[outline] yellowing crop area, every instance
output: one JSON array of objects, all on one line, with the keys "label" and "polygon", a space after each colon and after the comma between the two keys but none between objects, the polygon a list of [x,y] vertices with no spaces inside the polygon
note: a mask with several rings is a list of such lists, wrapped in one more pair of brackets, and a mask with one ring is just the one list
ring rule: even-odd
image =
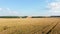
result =
[{"label": "yellowing crop area", "polygon": [[[59,18],[0,18],[0,34],[55,34],[60,33],[57,31],[60,31],[59,26],[60,25],[58,25],[60,21],[59,22]],[[57,26],[58,26],[58,27],[57,28]]]}]

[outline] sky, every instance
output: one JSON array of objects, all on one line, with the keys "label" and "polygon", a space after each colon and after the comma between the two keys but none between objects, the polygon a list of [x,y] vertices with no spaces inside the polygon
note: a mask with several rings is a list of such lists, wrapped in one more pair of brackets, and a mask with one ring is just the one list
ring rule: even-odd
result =
[{"label": "sky", "polygon": [[58,15],[60,16],[60,0],[0,0],[0,16],[45,16]]}]

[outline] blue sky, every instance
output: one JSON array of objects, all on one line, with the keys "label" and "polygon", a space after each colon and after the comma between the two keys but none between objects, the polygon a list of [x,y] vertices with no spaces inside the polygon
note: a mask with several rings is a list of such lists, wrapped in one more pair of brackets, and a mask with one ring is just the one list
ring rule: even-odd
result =
[{"label": "blue sky", "polygon": [[[0,0],[0,16],[42,16],[55,15],[60,15],[60,9],[59,11],[60,5],[59,0]],[[55,7],[55,5],[56,5],[56,6]],[[59,8],[58,9],[58,7],[59,7]],[[55,8],[55,9],[54,10],[54,8]],[[57,8],[57,9],[56,10],[56,8]]]}]

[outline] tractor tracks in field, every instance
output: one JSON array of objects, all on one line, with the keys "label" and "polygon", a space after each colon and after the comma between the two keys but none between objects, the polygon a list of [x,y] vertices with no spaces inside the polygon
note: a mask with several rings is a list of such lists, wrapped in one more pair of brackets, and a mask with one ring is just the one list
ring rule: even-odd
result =
[{"label": "tractor tracks in field", "polygon": [[50,29],[46,34],[48,34],[56,27],[58,23]]},{"label": "tractor tracks in field", "polygon": [[56,23],[53,22],[50,26],[46,26],[48,27],[41,29],[43,30],[38,30],[32,34],[48,34],[60,23],[56,22]]},{"label": "tractor tracks in field", "polygon": [[43,28],[42,34],[49,34],[58,24],[58,22],[51,24],[50,26],[44,29]]}]

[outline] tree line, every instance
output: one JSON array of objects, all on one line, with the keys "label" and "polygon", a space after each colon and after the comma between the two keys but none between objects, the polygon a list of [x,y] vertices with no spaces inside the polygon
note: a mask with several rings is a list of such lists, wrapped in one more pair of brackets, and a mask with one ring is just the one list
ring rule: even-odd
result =
[{"label": "tree line", "polygon": [[[28,18],[28,16],[0,16],[0,18]],[[29,18],[46,18],[49,17],[47,18],[54,17],[60,17],[60,16],[32,16]]]}]

